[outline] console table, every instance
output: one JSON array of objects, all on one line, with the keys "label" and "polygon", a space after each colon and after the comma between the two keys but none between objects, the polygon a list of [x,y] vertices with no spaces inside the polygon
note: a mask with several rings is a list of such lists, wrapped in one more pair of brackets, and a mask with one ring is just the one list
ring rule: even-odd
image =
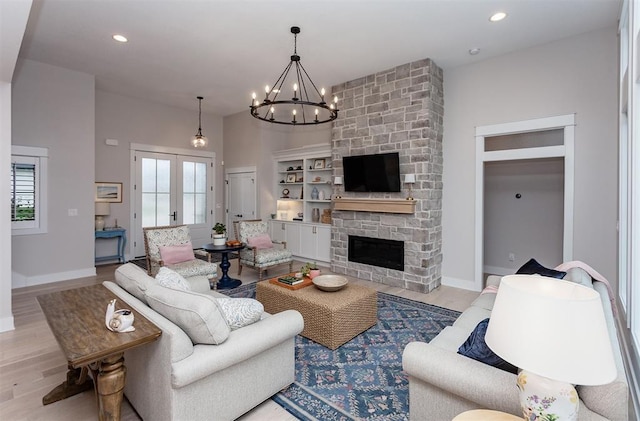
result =
[{"label": "console table", "polygon": [[[117,297],[104,286],[99,284],[90,286],[41,295],[37,299],[49,326],[67,361],[69,369],[66,381],[54,389],[43,398],[43,405],[49,404],[81,392],[95,386],[100,421],[116,421],[120,419],[126,373],[124,362],[124,352],[129,349],[155,341],[162,333],[158,327],[139,313],[133,309],[135,332],[119,333],[108,330],[105,325],[105,312],[110,301]],[[127,308],[128,304],[119,299],[116,303],[116,308]],[[89,371],[94,379],[93,383],[88,376]]]},{"label": "console table", "polygon": [[124,252],[125,247],[126,243],[126,229],[122,228],[108,228],[101,231],[95,231],[95,239],[104,239],[117,238],[117,253],[113,255],[97,257],[95,257],[95,262],[117,259],[119,263],[125,263]]}]

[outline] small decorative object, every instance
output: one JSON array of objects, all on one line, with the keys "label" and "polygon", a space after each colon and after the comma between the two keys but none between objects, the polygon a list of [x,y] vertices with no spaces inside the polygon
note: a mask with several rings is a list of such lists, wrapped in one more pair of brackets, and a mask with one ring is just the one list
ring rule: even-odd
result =
[{"label": "small decorative object", "polygon": [[324,208],[323,213],[321,216],[321,222],[327,224],[331,224],[332,220],[331,213],[331,209],[325,209]]},{"label": "small decorative object", "polygon": [[303,169],[302,166],[297,166],[296,170],[297,169],[298,170],[302,170]]},{"label": "small decorative object", "polygon": [[296,174],[288,174],[286,178],[286,182],[288,183],[292,183],[296,182]]},{"label": "small decorative object", "polygon": [[321,272],[317,267],[316,262],[312,263],[308,262],[301,268],[301,272],[303,275],[312,279],[317,276],[319,276]]},{"label": "small decorative object", "polygon": [[271,219],[275,219],[276,215],[277,214],[274,213],[270,214]]},{"label": "small decorative object", "polygon": [[288,191],[290,190],[286,188],[282,190],[282,198],[289,198],[290,191]]},{"label": "small decorative object", "polygon": [[218,221],[213,228],[213,230],[215,233],[213,236],[213,242],[214,246],[220,246],[225,245],[226,239],[226,226]]},{"label": "small decorative object", "polygon": [[314,162],[314,169],[324,169],[325,167],[325,160],[323,159],[315,159]]},{"label": "small decorative object", "polygon": [[302,173],[298,174],[297,174],[296,178],[296,182],[303,182],[303,177]]},{"label": "small decorative object", "polygon": [[311,199],[314,200],[318,200],[319,196],[319,192],[317,188],[314,186],[311,193]]},{"label": "small decorative object", "polygon": [[287,168],[287,171],[292,171],[295,169],[291,166]]},{"label": "small decorative object", "polygon": [[322,178],[321,180],[321,177],[317,176],[314,178],[314,182],[321,182]]},{"label": "small decorative object", "polygon": [[230,240],[225,242],[226,246],[231,247],[236,247],[241,245],[242,243],[240,241],[236,240]]},{"label": "small decorative object", "polygon": [[316,287],[324,291],[331,292],[337,291],[345,287],[348,283],[348,279],[345,277],[337,275],[320,275],[311,279]]},{"label": "small decorative object", "polygon": [[314,222],[318,222],[320,221],[320,217],[319,208],[313,208],[312,211],[312,221]]},{"label": "small decorative object", "polygon": [[320,190],[322,191],[319,191],[318,198],[320,200],[325,200],[325,194],[324,190]]},{"label": "small decorative object", "polygon": [[303,213],[302,212],[298,212],[297,215],[300,219],[301,218],[303,217]]},{"label": "small decorative object", "polygon": [[135,331],[135,327],[133,327],[134,315],[131,310],[125,309],[115,310],[116,299],[112,299],[107,306],[105,317],[105,326],[111,331],[123,333]]}]

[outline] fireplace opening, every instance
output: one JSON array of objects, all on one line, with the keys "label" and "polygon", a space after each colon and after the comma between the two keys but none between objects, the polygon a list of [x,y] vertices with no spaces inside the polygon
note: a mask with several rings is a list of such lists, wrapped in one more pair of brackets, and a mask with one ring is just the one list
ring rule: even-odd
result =
[{"label": "fireplace opening", "polygon": [[353,236],[350,235],[348,239],[348,260],[354,262],[392,269],[402,271],[404,270],[404,242],[400,241],[374,238],[369,237]]}]

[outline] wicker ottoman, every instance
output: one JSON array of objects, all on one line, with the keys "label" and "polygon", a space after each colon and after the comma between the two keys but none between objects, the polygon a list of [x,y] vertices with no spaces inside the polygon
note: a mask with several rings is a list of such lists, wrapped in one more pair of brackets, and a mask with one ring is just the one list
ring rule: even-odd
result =
[{"label": "wicker ottoman", "polygon": [[334,350],[377,323],[377,292],[373,289],[358,285],[350,284],[338,292],[325,292],[318,289],[314,286],[310,286],[296,290],[291,290],[281,286],[273,284],[268,281],[257,282],[256,291],[256,297],[264,306],[266,312],[274,314],[285,310],[292,309],[299,311],[302,315],[304,320],[304,328],[301,335]]}]

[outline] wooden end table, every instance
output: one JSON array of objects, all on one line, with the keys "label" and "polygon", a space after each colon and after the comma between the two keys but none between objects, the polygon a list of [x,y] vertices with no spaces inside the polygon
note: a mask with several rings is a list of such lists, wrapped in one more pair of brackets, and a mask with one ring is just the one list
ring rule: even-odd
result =
[{"label": "wooden end table", "polygon": [[[68,362],[69,371],[65,382],[58,386],[43,398],[43,406],[77,394],[92,387],[92,381],[86,375],[90,370],[94,381],[100,421],[107,420],[120,420],[121,410],[126,373],[123,354],[125,350],[152,342],[161,335],[161,330],[151,322],[133,309],[135,331],[127,333],[111,332],[105,325],[105,315],[107,306],[111,300],[117,297],[103,285],[95,285],[37,296],[37,299],[50,327]],[[127,304],[118,298],[116,309],[127,308]]]}]

